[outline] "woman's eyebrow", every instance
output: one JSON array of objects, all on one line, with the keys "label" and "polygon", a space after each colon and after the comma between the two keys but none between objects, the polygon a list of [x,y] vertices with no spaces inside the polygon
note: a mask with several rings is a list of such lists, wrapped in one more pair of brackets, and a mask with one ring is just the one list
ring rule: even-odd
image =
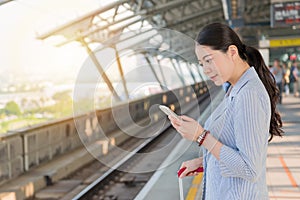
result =
[{"label": "woman's eyebrow", "polygon": [[[203,56],[202,60],[203,60],[207,57],[212,55],[213,54],[209,54],[204,56]],[[203,62],[199,59],[198,60],[199,62]]]},{"label": "woman's eyebrow", "polygon": [[203,56],[202,60],[203,58],[203,60],[207,57],[212,55],[213,54],[210,54]]}]

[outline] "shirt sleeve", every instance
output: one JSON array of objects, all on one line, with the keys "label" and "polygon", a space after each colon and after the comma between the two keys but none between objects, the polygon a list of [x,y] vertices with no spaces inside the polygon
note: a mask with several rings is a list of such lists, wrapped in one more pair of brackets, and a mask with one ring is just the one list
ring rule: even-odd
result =
[{"label": "shirt sleeve", "polygon": [[221,175],[225,177],[239,177],[251,181],[255,181],[260,174],[266,158],[269,130],[270,117],[269,98],[262,98],[256,90],[244,90],[236,97],[235,101],[233,121],[234,125],[233,124],[236,146],[236,148],[232,148],[223,144],[220,153],[220,160],[219,160]]}]

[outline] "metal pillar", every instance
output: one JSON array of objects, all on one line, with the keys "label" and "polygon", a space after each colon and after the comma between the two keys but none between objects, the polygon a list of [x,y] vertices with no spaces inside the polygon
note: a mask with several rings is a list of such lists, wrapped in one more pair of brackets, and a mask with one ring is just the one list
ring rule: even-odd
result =
[{"label": "metal pillar", "polygon": [[156,56],[156,62],[157,60],[158,64],[163,81],[164,85],[165,84],[166,87],[167,85],[167,84],[162,68],[160,62],[157,58]]},{"label": "metal pillar", "polygon": [[194,74],[192,71],[190,64],[191,63],[187,63],[186,61],[186,64],[191,76],[194,81],[195,84],[197,82]]},{"label": "metal pillar", "polygon": [[115,99],[115,100],[120,101],[121,101],[121,99],[116,92],[112,84],[106,74],[102,67],[98,61],[92,50],[90,49],[88,45],[84,40],[83,37],[80,41],[82,44],[86,49],[89,55],[96,66],[100,74],[107,85],[110,91]]},{"label": "metal pillar", "polygon": [[[183,75],[183,72],[180,64],[177,58],[176,60],[175,58],[179,71],[180,74]],[[186,81],[184,81],[185,83],[186,86]],[[183,78],[183,77],[182,76],[182,78]]]},{"label": "metal pillar", "polygon": [[148,55],[147,57],[144,53],[144,56],[152,71],[154,75],[162,90],[166,90],[166,89],[162,84],[157,75],[153,67],[153,66],[150,61],[148,57]]},{"label": "metal pillar", "polygon": [[196,68],[199,75],[202,80],[203,82],[204,80],[204,79],[200,71],[199,65],[196,65]]},{"label": "metal pillar", "polygon": [[122,82],[124,89],[125,94],[127,99],[129,99],[129,95],[126,83],[126,80],[125,80],[123,71],[122,66],[120,61],[120,57],[119,56],[118,51],[115,45],[113,47],[115,51],[116,60],[118,65],[118,67],[122,81]]},{"label": "metal pillar", "polygon": [[175,70],[176,73],[181,81],[184,87],[185,83],[185,82],[183,78],[179,72],[172,59],[173,58],[169,58],[172,65]]}]

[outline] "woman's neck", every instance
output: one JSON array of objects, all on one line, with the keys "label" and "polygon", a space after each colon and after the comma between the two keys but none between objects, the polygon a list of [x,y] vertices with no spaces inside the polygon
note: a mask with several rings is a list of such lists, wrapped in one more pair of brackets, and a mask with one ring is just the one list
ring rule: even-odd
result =
[{"label": "woman's neck", "polygon": [[241,60],[235,64],[235,69],[233,74],[230,80],[229,81],[233,87],[236,84],[241,77],[250,67],[248,63],[245,61]]}]

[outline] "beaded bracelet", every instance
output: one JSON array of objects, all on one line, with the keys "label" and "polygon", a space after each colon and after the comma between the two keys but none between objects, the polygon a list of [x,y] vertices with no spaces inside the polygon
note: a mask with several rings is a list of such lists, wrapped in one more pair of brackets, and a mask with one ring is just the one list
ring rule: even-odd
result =
[{"label": "beaded bracelet", "polygon": [[209,135],[210,131],[206,130],[202,130],[204,131],[198,136],[197,140],[196,140],[199,146],[201,146],[203,143],[208,133]]}]

